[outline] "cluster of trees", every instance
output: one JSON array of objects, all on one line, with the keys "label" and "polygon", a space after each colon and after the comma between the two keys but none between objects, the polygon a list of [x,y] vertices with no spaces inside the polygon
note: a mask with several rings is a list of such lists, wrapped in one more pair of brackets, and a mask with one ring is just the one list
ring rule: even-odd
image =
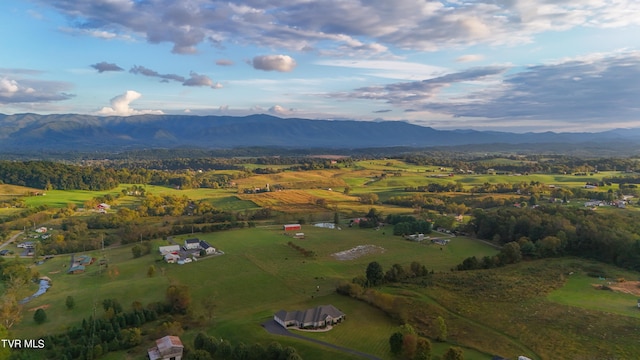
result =
[{"label": "cluster of trees", "polygon": [[412,360],[430,360],[432,355],[432,345],[429,339],[418,335],[414,329],[408,324],[404,324],[395,332],[389,338],[390,351],[398,358]]},{"label": "cluster of trees", "polygon": [[[570,255],[588,258],[635,270],[640,270],[640,214],[633,212],[607,212],[606,214],[583,209],[576,209],[557,206],[543,206],[533,209],[503,208],[486,211],[478,209],[473,212],[473,217],[466,229],[473,231],[478,238],[491,240],[504,245],[514,253],[518,252],[520,256],[531,258]],[[516,259],[517,257],[508,256],[502,259]]]},{"label": "cluster of trees", "polygon": [[[142,343],[144,334],[142,327],[147,323],[162,320],[165,315],[185,314],[190,305],[191,299],[188,288],[181,285],[170,285],[167,289],[165,302],[149,303],[145,309],[142,304],[136,301],[132,302],[132,310],[124,311],[123,307],[117,299],[104,299],[101,304],[105,314],[101,317],[92,317],[83,320],[81,326],[73,326],[64,333],[46,336],[44,339],[46,346],[43,350],[47,358],[64,359],[78,359],[82,360],[99,358],[109,352],[129,349]],[[179,322],[168,320],[156,327],[157,331],[152,332],[151,336],[160,336],[167,332],[176,332],[181,333],[182,327]],[[19,360],[29,356],[26,351],[16,351],[12,354],[10,359]],[[34,314],[34,320],[38,323],[46,322],[46,314],[44,310],[39,314]],[[66,302],[67,310],[71,312],[75,305],[75,300],[68,297]]]},{"label": "cluster of trees", "polygon": [[415,187],[405,187],[404,190],[406,192],[428,192],[432,193],[441,192],[461,192],[464,190],[462,185],[459,181],[454,183],[450,182],[448,183],[430,183],[426,185],[422,185]]},{"label": "cluster of trees", "polygon": [[421,220],[423,219],[417,219],[413,216],[403,215],[395,215],[391,214],[386,217],[386,223],[393,225],[393,235],[402,235],[413,234],[417,233],[428,234],[432,232],[433,224],[431,221]]},{"label": "cluster of trees", "polygon": [[277,342],[273,342],[266,346],[260,343],[256,343],[248,345],[241,342],[233,346],[227,339],[218,339],[207,335],[201,332],[197,334],[194,340],[194,351],[189,351],[185,353],[184,360],[209,360],[218,359],[241,360],[298,360],[302,359],[295,348],[288,346],[284,347]]},{"label": "cluster of trees", "polygon": [[[44,338],[46,346],[44,350],[48,358],[65,359],[97,359],[109,352],[129,349],[142,343],[142,332],[140,327],[146,323],[157,320],[159,315],[156,310],[144,309],[137,309],[124,313],[118,303],[114,308],[114,300],[106,300],[102,303],[105,310],[105,317],[84,319],[81,326],[73,326],[65,333],[54,335],[49,335]],[[21,352],[17,352],[11,356],[19,360]]]},{"label": "cluster of trees", "polygon": [[[361,228],[377,228],[384,219],[383,214],[376,209],[372,207],[365,216],[359,220],[358,225]],[[353,218],[350,222],[349,227],[353,226]]]},{"label": "cluster of trees", "polygon": [[407,268],[399,264],[394,264],[385,272],[381,264],[376,261],[368,263],[364,276],[362,275],[355,277],[351,283],[358,286],[355,288],[351,288],[349,284],[346,284],[346,288],[338,288],[338,292],[345,294],[352,294],[354,290],[358,290],[357,287],[364,288],[373,287],[385,284],[386,283],[401,282],[408,279],[426,276],[430,274],[426,267],[418,262],[414,261]]}]

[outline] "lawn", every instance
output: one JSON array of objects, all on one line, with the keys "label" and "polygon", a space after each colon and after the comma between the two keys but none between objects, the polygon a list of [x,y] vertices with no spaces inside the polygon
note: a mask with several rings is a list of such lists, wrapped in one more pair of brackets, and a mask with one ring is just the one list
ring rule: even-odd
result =
[{"label": "lawn", "polygon": [[[607,313],[640,318],[640,310],[637,306],[637,301],[640,296],[615,291],[598,289],[594,286],[606,285],[612,282],[615,283],[615,279],[608,279],[602,280],[596,277],[590,277],[582,272],[577,272],[572,275],[568,276],[566,284],[561,288],[550,293],[547,298],[551,301],[561,304],[601,311]],[[637,273],[633,280],[637,280]]]},{"label": "lawn", "polygon": [[[184,265],[158,263],[156,253],[133,260],[130,245],[106,250],[104,255],[108,258],[110,267],[101,273],[97,263],[90,266],[85,274],[65,275],[70,256],[59,256],[38,267],[40,274],[51,277],[53,285],[46,294],[27,304],[25,309],[46,305],[49,320],[41,325],[35,325],[30,312],[26,311],[22,323],[12,329],[17,337],[30,337],[62,331],[69,325],[78,324],[96,312],[96,316],[102,316],[101,300],[108,298],[118,299],[127,310],[133,301],[145,303],[163,300],[166,287],[173,282],[189,285],[192,296],[194,316],[200,316],[204,312],[202,298],[213,298],[216,306],[214,323],[207,328],[211,335],[235,341],[268,343],[274,340],[294,343],[306,359],[329,359],[326,349],[291,339],[282,339],[266,333],[258,324],[271,319],[275,311],[303,309],[330,302],[346,311],[349,320],[335,329],[335,334],[327,334],[329,342],[388,358],[388,332],[398,324],[377,310],[355,300],[336,295],[334,290],[337,283],[363,274],[368,263],[375,260],[387,268],[394,263],[407,265],[412,261],[419,261],[431,269],[446,271],[452,266],[471,254],[495,254],[495,250],[481,243],[465,238],[456,238],[444,248],[405,241],[384,232],[367,229],[346,228],[342,230],[330,230],[304,225],[305,240],[296,240],[284,235],[279,226],[228,231],[197,235],[226,253],[223,255]],[[365,244],[381,246],[386,251],[347,261],[336,260],[330,254]],[[317,252],[317,258],[306,258],[287,245],[287,241],[296,241],[300,246]],[[68,294],[74,297],[77,307],[71,312],[64,305]],[[151,265],[157,266],[156,276],[149,278],[146,272]],[[159,240],[154,242],[154,249],[167,242]],[[100,259],[103,255],[99,250],[90,254]],[[366,324],[367,332],[363,332],[358,324]],[[181,242],[189,236],[175,237]],[[187,331],[186,338],[195,336]]]}]

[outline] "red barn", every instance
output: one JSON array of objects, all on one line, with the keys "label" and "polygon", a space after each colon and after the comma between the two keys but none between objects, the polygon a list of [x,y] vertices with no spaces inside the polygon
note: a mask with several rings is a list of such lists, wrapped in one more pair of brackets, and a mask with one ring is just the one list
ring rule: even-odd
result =
[{"label": "red barn", "polygon": [[284,224],[283,227],[285,232],[292,231],[296,231],[301,230],[301,225],[299,224]]}]

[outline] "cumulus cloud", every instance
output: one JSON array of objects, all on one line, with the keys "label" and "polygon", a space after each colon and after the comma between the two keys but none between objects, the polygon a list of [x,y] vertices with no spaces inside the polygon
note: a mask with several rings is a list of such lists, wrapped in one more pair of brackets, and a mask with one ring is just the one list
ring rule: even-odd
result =
[{"label": "cumulus cloud", "polygon": [[272,114],[279,115],[288,115],[290,114],[295,110],[291,109],[287,109],[279,105],[275,105],[270,108],[269,108],[268,112]]},{"label": "cumulus cloud", "polygon": [[0,79],[0,104],[23,103],[29,103],[48,102],[66,100],[73,97],[75,95],[64,92],[72,87],[70,84],[62,82],[23,78],[14,78],[3,75]]},{"label": "cumulus cloud", "polygon": [[297,65],[295,60],[291,57],[287,55],[265,55],[254,57],[251,64],[255,69],[267,71],[289,72],[293,70]]},{"label": "cumulus cloud", "polygon": [[184,82],[186,79],[182,76],[174,74],[161,74],[151,69],[141,66],[136,65],[131,68],[129,72],[133,74],[138,74],[150,77],[155,77],[159,78],[163,80],[168,80],[180,82]]},{"label": "cumulus cloud", "polygon": [[216,65],[221,66],[230,66],[234,65],[234,62],[232,60],[226,59],[220,59],[215,61]]},{"label": "cumulus cloud", "polygon": [[588,1],[580,0],[550,1],[513,0],[509,1],[482,0],[465,2],[453,1],[396,0],[392,2],[381,0],[335,0],[313,1],[304,0],[270,1],[240,0],[231,2],[222,0],[203,1],[199,0],[185,1],[163,0],[135,1],[124,0],[119,1],[35,0],[44,6],[53,8],[70,18],[70,29],[82,34],[108,39],[130,36],[141,37],[150,43],[171,43],[173,53],[187,54],[196,52],[199,45],[206,42],[221,46],[225,43],[246,44],[300,51],[321,46],[329,53],[343,55],[382,54],[387,53],[390,46],[414,50],[432,50],[444,47],[482,43],[497,44],[531,41],[536,34],[548,31],[562,31],[578,27],[619,27],[640,24],[640,3],[633,0]]},{"label": "cumulus cloud", "polygon": [[99,73],[117,71],[123,71],[125,70],[114,63],[109,63],[102,61],[104,62],[97,63],[90,66],[95,69],[99,72]]},{"label": "cumulus cloud", "polygon": [[116,96],[110,100],[111,107],[104,107],[97,113],[98,115],[117,116],[125,116],[145,114],[163,114],[162,110],[137,110],[130,107],[130,104],[134,101],[140,98],[143,95],[133,90],[128,90],[123,94]]},{"label": "cumulus cloud", "polygon": [[193,72],[190,73],[190,78],[185,80],[183,83],[183,86],[203,87],[209,87],[215,89],[223,88],[220,83],[215,83],[212,79],[205,75],[200,74]]}]

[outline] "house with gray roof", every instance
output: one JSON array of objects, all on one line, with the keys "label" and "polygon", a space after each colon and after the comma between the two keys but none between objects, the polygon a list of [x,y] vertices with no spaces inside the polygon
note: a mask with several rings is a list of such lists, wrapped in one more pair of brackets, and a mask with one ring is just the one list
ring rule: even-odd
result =
[{"label": "house with gray roof", "polygon": [[150,360],[180,360],[182,359],[184,347],[179,337],[175,336],[166,336],[156,341],[156,346],[148,349],[148,355]]},{"label": "house with gray roof", "polygon": [[277,323],[286,328],[294,326],[300,328],[322,328],[342,322],[345,318],[346,315],[332,305],[322,305],[317,307],[301,311],[289,311],[281,310],[274,314],[274,319]]}]

